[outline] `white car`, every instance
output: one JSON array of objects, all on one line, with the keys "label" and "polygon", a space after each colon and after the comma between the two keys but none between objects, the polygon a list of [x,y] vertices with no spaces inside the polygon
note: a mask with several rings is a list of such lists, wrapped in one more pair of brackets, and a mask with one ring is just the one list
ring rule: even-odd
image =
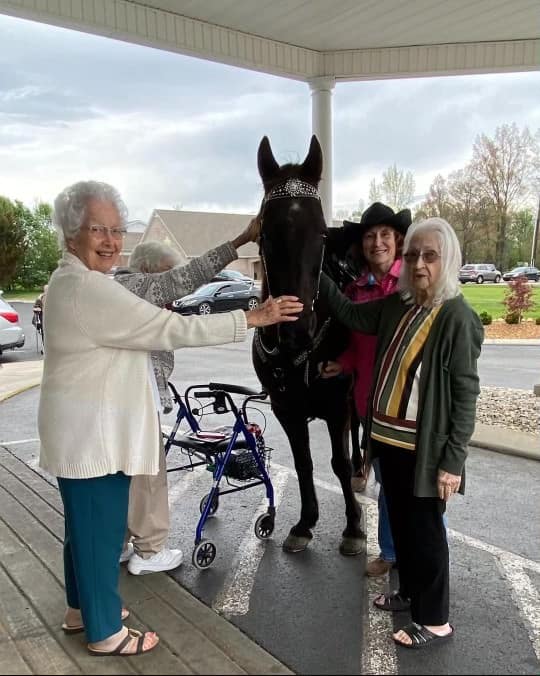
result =
[{"label": "white car", "polygon": [[19,323],[19,318],[18,314],[9,303],[7,303],[0,295],[0,356],[4,350],[18,348],[23,346],[25,342],[25,335]]}]

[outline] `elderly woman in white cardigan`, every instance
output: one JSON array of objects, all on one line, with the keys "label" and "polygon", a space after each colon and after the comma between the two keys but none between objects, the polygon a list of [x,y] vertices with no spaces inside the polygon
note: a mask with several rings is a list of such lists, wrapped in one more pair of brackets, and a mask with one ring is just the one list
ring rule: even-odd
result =
[{"label": "elderly woman in white cardigan", "polygon": [[64,566],[68,609],[62,627],[68,633],[84,628],[90,653],[100,655],[135,655],[155,648],[160,638],[153,632],[141,633],[122,625],[128,611],[122,608],[118,590],[119,562],[126,526],[130,477],[141,474],[157,475],[159,467],[160,433],[150,352],[245,340],[247,328],[294,320],[302,307],[295,297],[286,296],[267,302],[251,312],[238,311],[203,317],[183,317],[141,299],[104,274],[117,263],[125,230],[127,211],[117,191],[107,184],[90,181],[77,183],[63,191],[55,200],[55,223],[64,240],[64,255],[50,279],[47,296],[46,353],[38,418],[41,443],[40,466],[57,477],[65,514]]}]

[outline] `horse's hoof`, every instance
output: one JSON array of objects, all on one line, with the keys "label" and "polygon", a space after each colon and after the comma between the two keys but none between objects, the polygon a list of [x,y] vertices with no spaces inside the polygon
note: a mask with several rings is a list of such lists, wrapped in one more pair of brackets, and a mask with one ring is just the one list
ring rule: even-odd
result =
[{"label": "horse's hoof", "polygon": [[345,556],[353,556],[365,553],[366,549],[366,543],[365,539],[349,537],[343,537],[339,549],[340,553]]},{"label": "horse's hoof", "polygon": [[285,540],[282,547],[284,551],[291,553],[295,553],[303,551],[306,549],[312,538],[307,536],[297,536],[289,534]]},{"label": "horse's hoof", "polygon": [[362,493],[364,492],[367,484],[367,479],[361,476],[353,476],[351,479],[351,485],[353,492]]}]

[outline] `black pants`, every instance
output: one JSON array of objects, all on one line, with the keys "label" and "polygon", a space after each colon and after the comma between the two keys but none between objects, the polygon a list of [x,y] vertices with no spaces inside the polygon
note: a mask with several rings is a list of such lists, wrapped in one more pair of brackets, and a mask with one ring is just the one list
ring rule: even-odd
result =
[{"label": "black pants", "polygon": [[387,503],[400,580],[400,594],[411,599],[411,615],[414,622],[425,625],[442,625],[448,622],[449,608],[449,557],[445,526],[442,519],[446,506],[446,502],[438,498],[414,497],[414,481],[416,457],[413,453],[372,440],[374,451],[380,458],[381,477]]}]

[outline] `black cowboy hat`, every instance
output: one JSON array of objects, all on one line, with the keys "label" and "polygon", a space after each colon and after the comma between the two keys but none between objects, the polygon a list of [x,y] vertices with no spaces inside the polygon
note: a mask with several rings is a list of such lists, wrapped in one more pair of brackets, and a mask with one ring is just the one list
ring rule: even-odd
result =
[{"label": "black cowboy hat", "polygon": [[363,212],[360,222],[343,221],[344,228],[349,231],[350,236],[357,240],[361,238],[369,228],[378,225],[387,225],[392,227],[400,234],[405,235],[412,222],[411,210],[404,209],[396,213],[392,208],[379,202],[375,202]]}]

